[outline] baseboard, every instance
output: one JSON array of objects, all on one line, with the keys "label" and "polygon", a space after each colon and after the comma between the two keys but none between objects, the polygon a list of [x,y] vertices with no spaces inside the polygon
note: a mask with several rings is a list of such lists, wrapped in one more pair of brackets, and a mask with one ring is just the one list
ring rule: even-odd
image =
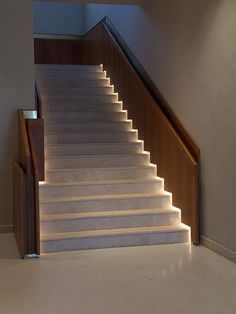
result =
[{"label": "baseboard", "polygon": [[0,225],[0,233],[12,233],[13,231],[13,225]]},{"label": "baseboard", "polygon": [[210,249],[218,254],[223,256],[235,263],[236,263],[236,252],[233,251],[215,242],[214,241],[207,238],[203,236],[201,236],[201,244],[206,247]]}]

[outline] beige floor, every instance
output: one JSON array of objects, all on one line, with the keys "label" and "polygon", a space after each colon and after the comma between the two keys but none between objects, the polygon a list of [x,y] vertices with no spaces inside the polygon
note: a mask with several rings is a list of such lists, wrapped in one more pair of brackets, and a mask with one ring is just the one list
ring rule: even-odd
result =
[{"label": "beige floor", "polygon": [[7,314],[45,314],[49,313],[66,314],[165,314],[173,313],[190,314],[236,314],[236,265],[203,247],[192,247],[188,245],[171,245],[95,250],[50,255],[46,255],[34,260],[19,260],[14,240],[12,234],[2,235],[0,237],[0,314]]}]

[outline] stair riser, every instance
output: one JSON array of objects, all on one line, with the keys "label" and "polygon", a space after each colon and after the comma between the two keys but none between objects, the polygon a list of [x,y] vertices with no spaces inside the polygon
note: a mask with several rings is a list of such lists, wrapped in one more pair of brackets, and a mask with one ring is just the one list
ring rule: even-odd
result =
[{"label": "stair riser", "polygon": [[122,210],[141,209],[164,208],[169,208],[171,205],[171,198],[170,194],[165,196],[146,197],[140,198],[134,198],[136,197],[125,199],[110,199],[88,200],[73,201],[67,202],[62,201],[54,202],[41,202],[40,211],[43,214],[58,213],[65,213],[69,212],[72,213],[76,213],[88,211],[103,211],[118,210],[116,209]]},{"label": "stair riser", "polygon": [[66,103],[75,103],[79,104],[96,103],[104,103],[117,102],[118,100],[118,95],[116,94],[110,94],[106,95],[58,95],[45,96],[47,95],[42,96],[42,98],[43,102],[50,103],[59,103],[57,104]]},{"label": "stair riser", "polygon": [[85,79],[79,80],[81,79],[73,80],[55,79],[53,81],[50,79],[43,79],[45,80],[41,80],[38,84],[41,92],[42,91],[43,91],[54,88],[71,88],[76,87],[74,88],[91,87],[103,87],[110,86],[110,80],[108,79]]},{"label": "stair riser", "polygon": [[117,112],[122,110],[122,104],[120,103],[111,103],[109,104],[92,104],[82,105],[76,104],[72,105],[68,104],[62,105],[64,104],[58,105],[50,104],[46,105],[46,103],[43,107],[43,113],[45,114],[55,112],[55,113],[59,113],[74,112],[74,113],[78,112],[82,113],[87,112]]},{"label": "stair riser", "polygon": [[118,184],[114,184],[84,185],[65,186],[55,187],[40,187],[40,199],[47,199],[59,197],[72,197],[81,196],[104,195],[113,195],[124,194],[147,193],[154,193],[158,192],[163,191],[163,181],[157,182],[150,182],[134,183],[126,184],[122,183]]},{"label": "stair riser", "polygon": [[55,113],[49,114],[48,113],[46,117],[44,117],[45,121],[45,123],[74,123],[95,122],[105,122],[110,121],[110,122],[114,121],[116,122],[120,121],[124,121],[127,119],[127,115],[126,111],[121,111],[123,112],[109,113],[92,113],[76,114],[70,113],[60,114]]},{"label": "stair riser", "polygon": [[129,216],[111,217],[100,217],[92,218],[76,219],[56,221],[41,221],[40,225],[40,229],[43,235],[44,234],[62,232],[71,232],[80,230],[81,231],[95,230],[116,229],[125,228],[155,226],[159,226],[166,225],[164,226],[178,225],[180,222],[180,217],[179,213],[172,213],[166,214],[155,214]]},{"label": "stair riser", "polygon": [[87,132],[89,133],[72,134],[54,135],[46,135],[45,138],[45,144],[66,144],[87,143],[113,143],[122,142],[120,143],[127,142],[134,142],[138,140],[138,136],[137,132],[111,133],[113,132],[107,133],[95,133],[91,132],[91,133]]},{"label": "stair riser", "polygon": [[95,180],[103,181],[108,180],[112,181],[114,180],[118,180],[149,179],[153,179],[156,175],[156,168],[150,167],[151,168],[123,169],[103,169],[99,170],[99,169],[95,170],[91,169],[75,169],[72,171],[62,171],[64,172],[56,171],[46,171],[46,181],[50,183],[67,183],[79,181],[97,181]]},{"label": "stair riser", "polygon": [[79,238],[59,240],[47,241],[41,241],[41,249],[42,253],[52,252],[67,251],[75,250],[92,249],[115,247],[141,246],[148,245],[168,244],[177,243],[185,243],[189,242],[189,231],[182,231],[180,232],[167,232],[148,234],[141,234],[113,236],[107,236],[84,238]]},{"label": "stair riser", "polygon": [[130,121],[124,121],[122,122],[115,122],[95,123],[97,122],[91,123],[71,124],[65,124],[61,125],[57,124],[45,124],[44,129],[45,134],[56,133],[76,132],[95,131],[130,131],[132,128],[132,122]]},{"label": "stair riser", "polygon": [[47,97],[56,96],[60,96],[67,97],[71,95],[95,95],[93,96],[101,95],[110,94],[114,93],[114,87],[112,86],[108,86],[106,87],[88,87],[80,88],[76,87],[64,88],[48,88],[44,90],[41,89],[41,95],[42,97],[49,96]]},{"label": "stair riser", "polygon": [[75,146],[57,145],[45,146],[45,156],[72,156],[95,155],[99,155],[99,154],[103,155],[126,154],[132,153],[134,154],[143,152],[143,146],[141,142],[134,142],[136,143],[116,144],[98,144],[94,143],[94,145],[86,145],[84,144]]},{"label": "stair riser", "polygon": [[46,170],[52,169],[75,168],[83,168],[104,167],[122,167],[141,166],[148,165],[150,161],[150,155],[145,153],[141,154],[122,156],[123,155],[117,156],[111,156],[107,155],[103,156],[92,156],[68,158],[58,158],[60,157],[52,158],[46,158]]}]

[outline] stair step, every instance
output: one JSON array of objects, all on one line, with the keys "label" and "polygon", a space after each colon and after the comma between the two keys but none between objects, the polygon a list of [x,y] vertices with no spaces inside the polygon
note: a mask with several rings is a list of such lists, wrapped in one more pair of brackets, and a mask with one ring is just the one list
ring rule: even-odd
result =
[{"label": "stair step", "polygon": [[72,80],[70,81],[85,79],[106,79],[106,73],[103,71],[90,71],[92,72],[86,71],[79,71],[75,73],[71,73],[70,71],[65,71],[67,72],[62,71],[61,73],[51,73],[39,72],[36,74],[37,80],[45,80],[43,79],[57,80],[61,79],[62,80]]},{"label": "stair step", "polygon": [[40,212],[43,214],[76,213],[88,211],[110,211],[119,209],[120,210],[142,209],[159,208],[167,208],[172,206],[172,194],[165,191],[161,191],[163,192],[152,194],[135,194],[107,195],[86,196],[61,198],[49,199],[45,200],[41,200],[40,207]]},{"label": "stair step", "polygon": [[73,79],[75,80],[67,79],[50,79],[44,78],[46,79],[40,79],[40,81],[38,81],[38,85],[40,89],[40,91],[42,91],[53,88],[53,87],[57,88],[61,88],[86,87],[101,87],[110,86],[110,79],[108,78],[97,79],[95,78]]},{"label": "stair step", "polygon": [[73,113],[81,112],[79,113],[88,112],[117,112],[122,111],[123,107],[121,102],[113,102],[115,103],[111,103],[87,104],[72,104],[68,103],[64,104],[54,104],[52,103],[48,104],[44,104],[43,109],[43,111],[44,115],[52,112],[59,113],[75,112]]},{"label": "stair step", "polygon": [[148,227],[126,228],[102,230],[71,232],[49,234],[41,236],[41,251],[44,253],[51,252],[64,251],[90,249],[116,247],[138,246],[143,245],[150,245],[165,244],[190,242],[190,233],[188,227],[182,224],[175,226],[162,226]]},{"label": "stair step", "polygon": [[44,125],[44,130],[45,134],[50,134],[71,132],[92,131],[128,131],[132,130],[132,121],[130,120],[125,120],[127,121],[102,122],[98,122],[76,123],[66,123],[68,124],[62,123],[58,124],[48,123]]},{"label": "stair step", "polygon": [[83,104],[92,103],[102,103],[117,102],[118,100],[118,94],[114,93],[109,93],[111,94],[95,95],[46,95],[42,95],[42,100],[44,103],[48,103],[57,102],[58,104],[62,103],[66,103],[70,102],[71,103],[75,103],[79,104],[79,103]]},{"label": "stair step", "polygon": [[62,123],[85,122],[104,122],[111,121],[109,122],[116,121],[125,121],[127,118],[127,111],[123,110],[119,112],[95,112],[75,113],[69,113],[71,112],[63,113],[49,113],[44,117],[45,123],[59,123],[64,122]]},{"label": "stair step", "polygon": [[67,156],[69,157],[60,156],[46,157],[46,170],[65,168],[63,169],[74,168],[94,168],[96,165],[96,168],[103,167],[113,167],[144,166],[150,164],[150,154],[147,152],[137,154],[119,155],[99,155],[77,156]]},{"label": "stair step", "polygon": [[45,144],[67,144],[88,143],[109,143],[116,142],[114,143],[123,142],[134,142],[138,140],[138,134],[137,130],[131,130],[133,131],[125,132],[82,132],[75,134],[77,133],[57,134],[53,134],[45,135]]},{"label": "stair step", "polygon": [[95,95],[93,96],[100,95],[105,95],[114,93],[114,87],[112,86],[108,86],[104,87],[74,87],[58,88],[52,87],[54,88],[40,89],[40,93],[42,97],[48,96],[46,97],[57,96],[62,96],[64,97],[78,94],[79,95]]},{"label": "stair step", "polygon": [[37,73],[43,72],[44,73],[48,71],[60,71],[64,73],[64,71],[85,71],[90,72],[99,71],[99,72],[103,70],[103,66],[101,65],[72,65],[54,64],[36,64],[35,67],[36,74]]},{"label": "stair step", "polygon": [[116,229],[123,228],[143,227],[160,226],[168,226],[180,224],[180,211],[171,207],[170,209],[151,209],[129,210],[122,210],[107,212],[109,211],[101,212],[92,212],[68,214],[46,215],[42,215],[40,218],[40,229],[42,234],[55,233],[79,231],[94,230]]},{"label": "stair step", "polygon": [[40,185],[40,200],[44,199],[44,200],[52,198],[61,197],[73,197],[77,196],[98,195],[107,195],[145,193],[158,193],[164,190],[164,183],[163,179],[157,177],[152,179],[146,180],[127,180],[105,181],[91,181],[87,182],[81,181],[69,183],[53,184],[46,183]]},{"label": "stair step", "polygon": [[83,181],[94,181],[96,180],[101,181],[126,180],[145,179],[143,180],[149,179],[153,179],[156,175],[156,166],[151,164],[146,166],[130,167],[118,167],[108,168],[110,167],[102,168],[87,168],[56,169],[48,169],[46,172],[46,181],[50,183],[57,183]]},{"label": "stair step", "polygon": [[136,141],[138,142],[116,143],[93,143],[93,145],[84,143],[79,144],[75,145],[69,144],[53,145],[51,144],[45,145],[45,156],[73,156],[92,155],[107,154],[105,155],[126,154],[135,154],[143,152],[143,141]]}]

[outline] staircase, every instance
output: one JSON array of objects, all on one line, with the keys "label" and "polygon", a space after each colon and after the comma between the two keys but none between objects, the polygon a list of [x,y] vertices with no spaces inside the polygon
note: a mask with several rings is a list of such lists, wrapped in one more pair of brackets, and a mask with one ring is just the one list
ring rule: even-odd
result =
[{"label": "staircase", "polygon": [[127,112],[122,109],[122,102],[118,101],[118,96],[101,66],[55,65],[36,65],[36,75],[43,102],[43,115],[45,122],[45,153],[46,181],[40,184],[40,213],[41,253],[84,249],[188,242],[190,237],[190,229],[181,223],[180,210],[172,206],[172,195],[164,190],[164,180],[156,176],[156,166],[150,163],[150,157],[148,152],[144,151],[143,142],[138,139],[138,132],[132,128],[132,121],[127,118]]}]

